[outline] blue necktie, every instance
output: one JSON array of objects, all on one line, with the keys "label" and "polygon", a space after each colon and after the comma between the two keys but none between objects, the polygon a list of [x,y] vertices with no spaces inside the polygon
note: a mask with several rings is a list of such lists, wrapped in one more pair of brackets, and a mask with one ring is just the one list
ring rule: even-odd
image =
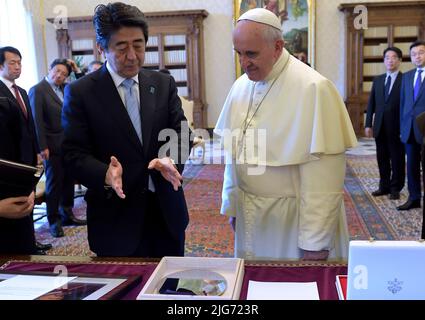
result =
[{"label": "blue necktie", "polygon": [[389,74],[386,79],[385,88],[385,101],[387,101],[390,94],[391,81],[391,77]]},{"label": "blue necktie", "polygon": [[414,87],[414,101],[416,100],[419,94],[420,89],[422,81],[422,79],[421,74],[423,70],[422,69],[418,69],[417,72],[417,78]]},{"label": "blue necktie", "polygon": [[139,107],[139,103],[137,97],[136,90],[133,90],[133,86],[136,82],[132,79],[126,79],[121,84],[125,90],[125,103],[127,111],[133,125],[134,129],[135,129],[141,143],[143,144],[142,137],[141,120]]}]

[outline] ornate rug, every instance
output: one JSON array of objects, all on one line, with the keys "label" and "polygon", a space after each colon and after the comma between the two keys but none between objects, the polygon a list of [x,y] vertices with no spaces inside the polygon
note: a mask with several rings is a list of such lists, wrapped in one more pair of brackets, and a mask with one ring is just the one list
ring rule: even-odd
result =
[{"label": "ornate rug", "polygon": [[[350,235],[351,239],[364,240],[372,237],[378,240],[408,240],[419,239],[422,220],[422,210],[397,211],[396,206],[405,201],[407,196],[404,188],[400,200],[395,201],[390,200],[385,196],[376,198],[371,196],[371,192],[377,188],[379,179],[375,156],[357,156],[347,156],[347,168],[344,199]],[[184,174],[184,188],[190,216],[190,223],[186,231],[186,256],[212,256],[229,257],[233,256],[233,247],[234,237],[226,218],[219,214],[221,202],[221,191],[223,179],[224,165],[187,165]],[[52,243],[54,247],[48,251],[48,255],[72,255],[77,256],[94,255],[88,248],[86,227],[64,227],[65,237],[59,238],[54,238],[50,236],[47,222],[37,230],[36,236],[39,241]],[[81,198],[76,198],[74,211],[77,217],[85,217],[86,202]]]},{"label": "ornate rug", "polygon": [[379,174],[376,162],[376,157],[373,155],[366,156],[347,156],[347,170],[345,184],[345,203],[349,220],[348,224],[350,230],[350,234],[353,239],[366,239],[372,237],[378,240],[415,240],[420,239],[421,228],[422,224],[422,208],[405,211],[399,211],[395,208],[406,201],[408,196],[407,187],[407,182],[401,193],[401,198],[398,200],[389,200],[387,196],[374,197],[370,194],[379,187]]}]

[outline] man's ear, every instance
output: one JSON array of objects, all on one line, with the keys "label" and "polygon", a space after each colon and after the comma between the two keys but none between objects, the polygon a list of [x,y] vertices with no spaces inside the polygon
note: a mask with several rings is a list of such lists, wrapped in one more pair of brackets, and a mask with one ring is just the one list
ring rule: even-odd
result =
[{"label": "man's ear", "polygon": [[106,60],[105,54],[106,50],[98,43],[96,43],[97,50],[100,55],[102,55]]}]

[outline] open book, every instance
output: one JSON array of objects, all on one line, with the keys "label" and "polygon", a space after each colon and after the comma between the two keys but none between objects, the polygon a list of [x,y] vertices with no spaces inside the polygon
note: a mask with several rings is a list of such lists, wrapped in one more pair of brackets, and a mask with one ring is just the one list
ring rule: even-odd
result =
[{"label": "open book", "polygon": [[35,188],[37,184],[43,173],[43,167],[35,167],[11,161],[2,159],[0,159],[0,199],[11,197],[28,196]]}]

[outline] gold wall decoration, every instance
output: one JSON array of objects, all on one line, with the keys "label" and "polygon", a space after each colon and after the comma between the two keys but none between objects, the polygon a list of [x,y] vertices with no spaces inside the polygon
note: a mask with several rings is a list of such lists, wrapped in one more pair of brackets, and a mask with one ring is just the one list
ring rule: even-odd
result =
[{"label": "gold wall decoration", "polygon": [[[315,24],[316,0],[234,0],[234,24],[240,15],[249,10],[255,8],[265,8],[275,13],[281,20],[286,49],[292,54],[301,59],[304,55],[304,59],[313,67],[315,66]],[[235,54],[236,76],[239,77],[242,73],[236,52]]]}]

